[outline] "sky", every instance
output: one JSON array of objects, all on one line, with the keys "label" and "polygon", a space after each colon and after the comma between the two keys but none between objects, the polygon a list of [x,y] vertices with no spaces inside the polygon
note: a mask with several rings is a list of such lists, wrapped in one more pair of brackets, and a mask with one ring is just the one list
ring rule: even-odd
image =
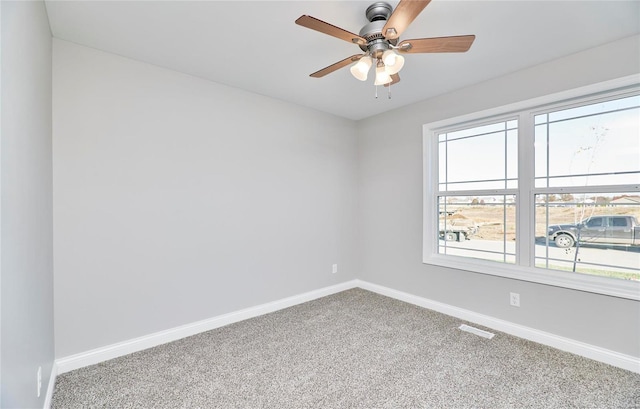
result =
[{"label": "sky", "polygon": [[[640,184],[640,95],[626,98],[557,111],[535,117],[535,174],[538,179],[535,187],[547,187],[547,165],[549,176],[562,176],[588,174],[592,176],[583,177],[575,176],[549,179],[549,186],[582,186],[624,184]],[[517,121],[509,121],[449,133],[440,135],[440,158],[447,157],[446,164],[440,159],[440,182],[449,181],[449,190],[482,189],[505,189],[504,178],[517,178]],[[508,183],[507,188],[517,188],[515,180]],[[636,172],[628,174],[611,174],[617,172]],[[592,175],[597,173],[609,173],[603,176]]]}]

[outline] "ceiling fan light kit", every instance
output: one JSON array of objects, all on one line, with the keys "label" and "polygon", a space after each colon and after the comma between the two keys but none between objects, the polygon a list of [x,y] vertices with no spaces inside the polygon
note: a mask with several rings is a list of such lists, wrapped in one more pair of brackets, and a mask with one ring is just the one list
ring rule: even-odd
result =
[{"label": "ceiling fan light kit", "polygon": [[356,63],[351,66],[350,71],[355,78],[361,81],[366,81],[370,67],[372,66],[372,58],[367,55],[358,60]]},{"label": "ceiling fan light kit", "polygon": [[401,53],[422,53],[465,52],[469,49],[475,39],[475,35],[456,36],[433,38],[425,38],[399,41],[399,38],[409,25],[432,0],[401,0],[394,11],[391,5],[385,2],[375,2],[368,7],[365,12],[366,17],[369,21],[360,31],[358,35],[305,14],[296,20],[297,24],[352,43],[358,45],[364,54],[351,56],[311,74],[311,77],[320,78],[339,69],[351,64],[350,71],[355,78],[361,81],[367,81],[368,73],[375,60],[376,71],[374,85],[382,85],[389,86],[400,81],[398,73],[403,67],[405,60]]},{"label": "ceiling fan light kit", "polygon": [[404,65],[405,60],[404,57],[398,54],[392,50],[386,50],[382,56],[382,60],[385,64],[385,68],[390,75],[398,73]]},{"label": "ceiling fan light kit", "polygon": [[374,83],[374,85],[378,86],[379,85],[384,85],[388,84],[392,82],[392,78],[386,70],[384,64],[380,60],[376,68],[376,75]]}]

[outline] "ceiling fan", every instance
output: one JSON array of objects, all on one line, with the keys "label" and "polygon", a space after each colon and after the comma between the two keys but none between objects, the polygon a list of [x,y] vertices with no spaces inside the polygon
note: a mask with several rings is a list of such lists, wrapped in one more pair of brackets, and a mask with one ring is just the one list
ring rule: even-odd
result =
[{"label": "ceiling fan", "polygon": [[419,53],[465,52],[470,48],[476,35],[450,36],[444,37],[403,40],[398,39],[411,23],[432,0],[401,0],[395,10],[387,2],[375,2],[368,7],[365,14],[369,23],[362,28],[358,35],[308,15],[303,15],[294,22],[304,27],[309,28],[351,43],[357,44],[364,53],[353,55],[313,73],[309,76],[316,78],[320,78],[337,70],[353,63],[350,69],[353,76],[359,80],[365,81],[371,66],[375,63],[375,85],[389,86],[400,81],[398,73],[405,63],[402,54]]}]

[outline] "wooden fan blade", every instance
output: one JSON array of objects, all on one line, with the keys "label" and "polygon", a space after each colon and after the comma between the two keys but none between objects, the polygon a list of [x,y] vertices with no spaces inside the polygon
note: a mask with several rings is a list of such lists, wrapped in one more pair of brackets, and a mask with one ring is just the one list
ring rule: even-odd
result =
[{"label": "wooden fan blade", "polygon": [[392,80],[391,82],[384,85],[385,87],[389,87],[390,85],[395,84],[399,82],[400,82],[400,78],[398,74],[396,73],[391,75]]},{"label": "wooden fan blade", "polygon": [[307,15],[303,15],[296,20],[295,23],[304,27],[321,32],[354,44],[366,44],[366,40],[360,36],[333,25]]},{"label": "wooden fan blade", "polygon": [[398,38],[407,28],[410,24],[430,2],[432,0],[401,0],[387,21],[383,28],[382,33],[387,40],[392,40]]},{"label": "wooden fan blade", "polygon": [[466,35],[464,36],[455,36],[432,38],[428,38],[405,40],[400,41],[398,45],[398,50],[402,53],[434,53],[457,52],[464,52],[468,51],[475,39],[475,35]]},{"label": "wooden fan blade", "polygon": [[335,71],[348,65],[359,60],[364,54],[355,55],[351,56],[331,65],[309,75],[315,78],[320,78]]}]

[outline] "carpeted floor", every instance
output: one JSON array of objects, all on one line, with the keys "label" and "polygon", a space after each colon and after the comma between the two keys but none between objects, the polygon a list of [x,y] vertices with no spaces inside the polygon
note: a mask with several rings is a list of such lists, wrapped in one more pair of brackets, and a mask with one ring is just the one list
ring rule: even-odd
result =
[{"label": "carpeted floor", "polygon": [[354,289],[337,294],[61,375],[57,379],[53,400],[54,408],[319,408],[640,408],[640,375],[497,332],[491,340],[458,329],[460,320],[363,290]]}]

